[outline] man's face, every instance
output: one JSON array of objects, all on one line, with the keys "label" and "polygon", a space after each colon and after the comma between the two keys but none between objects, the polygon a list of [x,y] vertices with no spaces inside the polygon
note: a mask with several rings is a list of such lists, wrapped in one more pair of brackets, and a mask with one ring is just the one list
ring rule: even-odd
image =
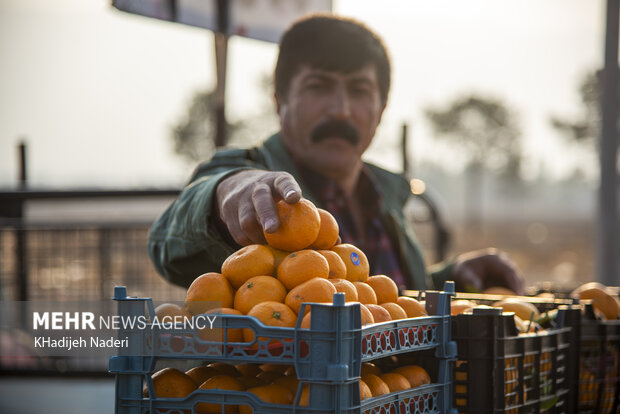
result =
[{"label": "man's face", "polygon": [[303,66],[298,71],[291,79],[287,95],[283,97],[276,97],[284,144],[296,160],[315,171],[338,181],[349,176],[361,167],[361,156],[371,143],[385,107],[380,95],[375,67],[370,65],[350,73],[330,71]]}]

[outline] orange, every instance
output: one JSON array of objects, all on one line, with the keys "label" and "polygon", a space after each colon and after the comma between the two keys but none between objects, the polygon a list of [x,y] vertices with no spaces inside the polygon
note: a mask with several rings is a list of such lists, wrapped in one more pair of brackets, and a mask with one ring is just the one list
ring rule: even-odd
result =
[{"label": "orange", "polygon": [[382,303],[380,306],[384,308],[388,311],[390,315],[392,320],[406,319],[407,315],[403,308],[398,305],[398,304],[392,302],[388,302],[386,303]]},{"label": "orange", "polygon": [[320,226],[318,235],[310,247],[317,250],[325,249],[329,249],[335,245],[339,234],[339,227],[337,222],[331,213],[323,209],[317,208],[320,218]]},{"label": "orange", "polygon": [[252,277],[262,275],[275,275],[275,259],[273,251],[268,247],[264,245],[253,244],[243,247],[232,254],[222,263],[222,273],[229,281],[233,288],[238,289],[244,282]]},{"label": "orange", "polygon": [[386,373],[379,376],[379,378],[383,380],[387,385],[391,393],[392,392],[403,391],[411,388],[409,381],[401,374],[393,372],[389,372],[391,373]]},{"label": "orange", "polygon": [[[200,385],[199,389],[215,389],[224,390],[241,391],[244,389],[238,379],[228,375],[217,375],[205,381],[204,383]],[[199,414],[204,414],[216,412],[218,413],[222,412],[222,404],[204,403],[200,403],[196,405],[196,412]],[[225,405],[225,413],[233,413],[237,412],[237,405]]]},{"label": "orange", "polygon": [[189,395],[196,389],[196,385],[190,376],[174,368],[165,368],[152,375],[152,379],[156,398],[183,398]]},{"label": "orange", "polygon": [[272,276],[255,276],[245,282],[236,292],[234,298],[234,308],[245,314],[254,306],[260,302],[269,301],[283,302],[286,295],[287,291],[283,284],[277,279]]},{"label": "orange", "polygon": [[371,391],[367,384],[362,380],[360,378],[359,382],[360,390],[360,401],[364,400],[373,396]]},{"label": "orange", "polygon": [[284,372],[285,375],[291,375],[296,377],[297,374],[296,373],[295,367],[294,365],[290,365]]},{"label": "orange", "polygon": [[333,251],[329,250],[317,250],[317,252],[324,256],[328,262],[329,269],[329,273],[328,277],[331,279],[346,279],[347,270],[345,265],[343,261],[338,254]]},{"label": "orange", "polygon": [[369,264],[366,255],[358,248],[350,244],[340,244],[331,248],[331,250],[337,253],[341,258],[345,264],[347,271],[346,279],[352,282],[359,282],[357,281],[365,282],[369,276]]},{"label": "orange", "polygon": [[196,384],[198,386],[208,379],[219,374],[218,371],[211,367],[203,366],[199,366],[190,369],[186,373]]},{"label": "orange", "polygon": [[[203,327],[197,329],[198,337],[204,341],[208,341],[223,342],[226,337],[227,342],[243,342],[242,330],[240,328],[236,329],[230,329],[226,332],[221,328],[216,328],[214,323],[213,329],[208,325],[209,321],[204,321]],[[219,314],[242,315],[241,311],[231,308],[216,308],[208,311],[207,314]]]},{"label": "orange", "polygon": [[361,321],[362,326],[369,324],[375,323],[374,318],[372,314],[365,304],[360,303]]},{"label": "orange", "polygon": [[282,261],[290,252],[274,248],[275,247],[269,246],[268,245],[264,247],[266,247],[271,251],[274,257],[274,272],[270,274],[275,276],[277,272],[278,267]]},{"label": "orange", "polygon": [[605,285],[597,282],[591,282],[582,285],[576,289],[571,294],[572,297],[577,297],[583,300],[592,300],[592,305],[594,309],[606,319],[610,320],[617,319],[620,313],[620,302],[618,301],[616,296],[612,296]]},{"label": "orange", "polygon": [[[284,327],[295,327],[297,317],[294,311],[288,306],[278,302],[269,301],[256,304],[246,315],[255,317],[266,325]],[[254,331],[250,328],[245,328],[243,331],[244,338],[246,342],[250,342],[254,341]]]},{"label": "orange", "polygon": [[528,302],[523,301],[516,298],[507,298],[493,304],[494,307],[499,307],[503,309],[503,312],[513,312],[523,320],[526,321],[532,320],[536,320],[539,316],[539,312],[537,308],[532,304]]},{"label": "orange", "polygon": [[277,277],[288,291],[299,285],[315,277],[327,279],[329,274],[329,266],[327,260],[319,253],[313,250],[301,250],[290,254],[284,259],[278,268]]},{"label": "orange", "polygon": [[377,376],[383,375],[382,374],[382,372],[379,367],[377,367],[374,363],[368,362],[363,362],[361,366],[361,376],[364,376],[368,374],[373,374]]},{"label": "orange", "polygon": [[256,375],[256,378],[258,378],[266,382],[267,383],[271,383],[276,379],[281,377],[284,375],[280,372],[276,371],[261,371],[260,373]]},{"label": "orange", "polygon": [[391,316],[387,309],[379,305],[373,304],[366,304],[366,306],[373,316],[375,323],[387,322],[392,320]]},{"label": "orange", "polygon": [[273,384],[281,386],[285,388],[290,392],[293,397],[295,396],[299,385],[299,380],[294,376],[286,375],[278,378],[273,381]]},{"label": "orange", "polygon": [[[261,400],[267,403],[274,404],[282,404],[287,405],[291,404],[293,397],[288,389],[282,386],[274,384],[270,384],[268,385],[261,386],[248,389],[247,391],[257,396]],[[239,414],[249,414],[254,411],[248,405],[241,405],[239,408]]]},{"label": "orange", "polygon": [[261,364],[259,367],[262,371],[267,372],[274,371],[283,374],[289,369],[291,365],[280,364],[270,363],[264,363],[266,364]]},{"label": "orange", "polygon": [[276,202],[276,207],[280,223],[278,229],[272,233],[263,232],[266,240],[269,245],[275,248],[292,252],[304,249],[311,245],[318,238],[320,227],[320,216],[315,205],[306,199],[302,199],[296,203],[290,205],[283,200]]},{"label": "orange", "polygon": [[358,300],[363,304],[377,304],[377,298],[375,293],[371,286],[364,282],[352,282],[356,288],[358,295]]},{"label": "orange", "polygon": [[243,376],[238,378],[237,378],[239,382],[244,390],[251,388],[268,384],[267,382],[261,379],[254,376]]},{"label": "orange", "polygon": [[299,405],[301,407],[307,407],[309,404],[309,387],[308,385],[304,385],[300,396]]},{"label": "orange", "polygon": [[188,311],[184,308],[177,304],[169,303],[163,303],[155,308],[155,312],[157,319],[160,323],[168,324],[175,323],[183,323],[183,321],[191,319],[191,316]]},{"label": "orange", "polygon": [[232,307],[233,303],[233,298],[234,292],[229,282],[222,274],[211,272],[197,277],[188,288],[185,300],[185,307],[191,315],[196,315],[207,312],[211,309],[221,307]]},{"label": "orange", "polygon": [[408,318],[413,318],[417,317],[428,316],[426,310],[420,302],[413,298],[404,296],[398,296],[396,303],[404,309],[406,313]]},{"label": "orange", "polygon": [[368,278],[366,281],[372,288],[375,292],[377,299],[377,303],[381,304],[389,302],[396,302],[398,298],[398,288],[394,281],[387,276],[383,275],[376,275]]},{"label": "orange", "polygon": [[224,375],[235,377],[241,376],[239,372],[234,365],[228,363],[222,362],[215,362],[207,365],[207,366],[212,368],[216,370],[219,374]]},{"label": "orange", "polygon": [[366,374],[368,375],[362,376],[362,380],[366,383],[369,388],[371,392],[373,397],[376,397],[390,393],[390,390],[387,385],[379,376],[372,374]]},{"label": "orange", "polygon": [[495,286],[484,289],[482,292],[484,294],[503,295],[504,296],[514,296],[518,295],[512,290],[508,288],[500,286]]},{"label": "orange", "polygon": [[239,363],[241,364],[236,364],[235,367],[239,373],[243,376],[248,376],[255,377],[258,373],[262,372],[258,364],[254,363]]},{"label": "orange", "polygon": [[404,376],[410,383],[412,388],[418,387],[422,385],[430,383],[430,378],[427,372],[422,367],[415,365],[407,365],[395,369],[392,371],[400,374]]},{"label": "orange", "polygon": [[[286,295],[285,302],[295,313],[299,314],[301,304],[305,302],[331,302],[333,296],[336,292],[334,285],[324,278],[319,277],[315,277],[295,287]],[[307,306],[305,310],[309,311],[311,309]]]},{"label": "orange", "polygon": [[473,309],[476,305],[475,303],[468,300],[464,300],[460,299],[462,300],[455,300],[451,302],[451,315],[455,316],[463,313],[466,311]]},{"label": "orange", "polygon": [[302,329],[310,329],[311,327],[311,312],[308,312],[303,318],[300,327]]},{"label": "orange", "polygon": [[336,289],[337,292],[345,293],[345,301],[354,301],[354,302],[358,301],[358,294],[355,285],[349,281],[345,279],[328,279],[328,281],[332,283]]}]

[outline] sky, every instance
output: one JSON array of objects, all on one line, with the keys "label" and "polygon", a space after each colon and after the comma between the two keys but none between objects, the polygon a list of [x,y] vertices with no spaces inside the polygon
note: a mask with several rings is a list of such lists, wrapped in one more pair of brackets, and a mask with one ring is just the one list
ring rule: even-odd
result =
[{"label": "sky", "polygon": [[[11,188],[17,180],[17,143],[24,139],[28,146],[28,177],[32,186],[50,188],[84,187],[89,186],[122,188],[179,186],[186,181],[194,166],[174,155],[170,130],[182,118],[194,92],[215,87],[213,36],[206,30],[132,15],[116,10],[105,0],[0,0],[0,188]],[[549,125],[550,115],[578,116],[581,111],[577,87],[586,73],[602,66],[604,42],[604,2],[600,0],[334,0],[334,12],[360,19],[378,32],[388,46],[393,64],[393,82],[388,106],[367,159],[398,172],[401,166],[397,148],[401,124],[408,123],[411,142],[409,152],[415,164],[433,159],[455,173],[463,167],[463,158],[447,151],[446,146],[434,138],[424,116],[424,108],[444,106],[457,96],[473,92],[502,99],[518,115],[522,128],[526,161],[523,175],[532,179],[542,172],[555,179],[570,175],[575,165],[586,165],[594,175],[595,167],[583,152],[566,147],[562,138]],[[229,42],[227,98],[227,113],[230,120],[249,118],[263,112],[269,101],[259,85],[262,77],[272,72],[277,52],[277,45],[233,36]]]}]

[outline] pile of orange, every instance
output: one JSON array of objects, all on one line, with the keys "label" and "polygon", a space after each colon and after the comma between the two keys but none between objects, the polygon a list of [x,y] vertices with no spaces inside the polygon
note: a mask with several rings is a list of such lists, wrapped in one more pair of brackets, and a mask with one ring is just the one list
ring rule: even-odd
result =
[{"label": "pile of orange", "polygon": [[[425,307],[413,298],[399,296],[397,285],[386,275],[370,276],[367,257],[359,248],[350,244],[338,244],[339,230],[337,222],[329,212],[315,207],[310,201],[303,199],[293,205],[280,200],[276,205],[280,221],[279,229],[273,233],[264,233],[267,245],[254,244],[243,247],[228,257],[224,262],[220,273],[207,273],[196,278],[187,291],[185,306],[192,315],[224,309],[230,313],[233,309],[241,314],[254,316],[266,325],[289,327],[295,326],[302,302],[330,303],[335,292],[345,293],[346,302],[360,302],[363,324],[376,323],[399,319],[426,316]],[[252,330],[244,330],[243,341],[251,342],[255,338]],[[309,316],[302,327],[309,328],[310,320]]]},{"label": "pile of orange", "polygon": [[[268,326],[294,327],[300,315],[302,302],[331,303],[335,292],[344,292],[346,303],[360,303],[362,325],[427,315],[423,304],[412,298],[399,296],[398,287],[390,277],[383,275],[370,276],[367,257],[360,249],[350,244],[339,243],[339,231],[337,222],[329,212],[317,208],[309,201],[303,199],[295,204],[276,203],[281,227],[274,233],[265,233],[267,245],[254,244],[243,247],[229,256],[222,265],[221,273],[211,272],[198,276],[187,290],[184,308],[165,307],[161,313],[186,316],[217,312],[253,316]],[[290,405],[297,390],[298,380],[289,367],[286,373],[279,368],[242,364],[235,366],[220,363],[195,368],[185,373],[170,368],[152,375],[157,397],[184,397],[196,389],[210,389],[243,390],[253,393],[266,402]],[[377,381],[360,380],[360,395],[362,399],[378,395],[379,389],[390,392],[417,386],[425,382],[413,381],[411,375],[395,371],[378,375],[379,380],[387,385],[383,387],[377,385]],[[227,331],[229,342],[255,342],[255,332],[248,328]],[[217,404],[201,403],[196,408],[197,412],[222,412]],[[302,328],[309,329],[311,322],[310,308],[306,306],[306,314],[302,316]],[[198,333],[202,340],[217,340],[213,333],[209,330]],[[302,390],[300,405],[308,405],[308,388]],[[249,407],[230,407],[225,412],[250,412]],[[169,392],[161,384],[180,383],[184,385]]]}]

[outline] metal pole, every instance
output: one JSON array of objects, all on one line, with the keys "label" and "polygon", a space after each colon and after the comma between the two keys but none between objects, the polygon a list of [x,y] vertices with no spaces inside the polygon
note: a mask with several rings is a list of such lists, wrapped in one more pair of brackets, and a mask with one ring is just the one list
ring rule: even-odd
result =
[{"label": "metal pole", "polygon": [[619,0],[607,0],[606,21],[605,53],[604,66],[602,73],[602,81],[601,108],[602,120],[600,142],[600,177],[599,200],[597,262],[597,280],[606,285],[617,285],[619,276],[618,270],[619,242],[617,188],[618,180],[617,161],[618,131],[617,127],[618,115],[618,86],[619,76],[618,72]]},{"label": "metal pole", "polygon": [[214,114],[215,126],[215,133],[214,142],[216,147],[221,147],[225,145],[227,140],[227,124],[225,112],[226,69],[227,65],[228,26],[229,16],[229,2],[226,0],[215,0],[218,14],[217,19],[218,27],[214,35],[217,85],[216,90]]},{"label": "metal pole", "polygon": [[[15,250],[16,270],[16,285],[18,290],[17,295],[19,301],[28,301],[28,260],[27,235],[23,217],[23,201],[21,200],[16,203],[14,212],[16,223],[16,246]],[[27,185],[26,144],[22,140],[18,145],[19,167],[19,180],[18,185],[21,190],[26,189]]]},{"label": "metal pole", "polygon": [[407,151],[408,141],[408,127],[407,123],[402,123],[401,149],[402,153],[403,175],[408,178],[410,177],[410,168]]}]

